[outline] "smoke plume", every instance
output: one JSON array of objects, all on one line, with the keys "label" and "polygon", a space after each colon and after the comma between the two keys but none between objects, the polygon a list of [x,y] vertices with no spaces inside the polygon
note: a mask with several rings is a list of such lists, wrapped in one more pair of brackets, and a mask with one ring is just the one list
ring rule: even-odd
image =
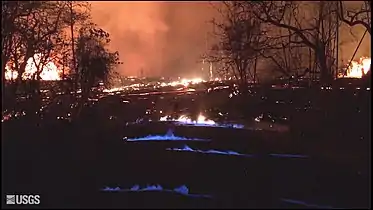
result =
[{"label": "smoke plume", "polygon": [[[212,31],[212,24],[208,22],[215,17],[219,17],[215,8],[208,2],[116,2],[104,1],[106,2],[91,2],[92,6],[92,13],[93,21],[110,33],[112,41],[110,45],[111,50],[119,51],[121,60],[123,64],[119,66],[118,72],[122,75],[133,76],[201,76],[201,55],[206,52],[206,48],[210,48],[212,41],[208,33]],[[339,58],[340,64],[347,63],[352,56],[354,51],[364,32],[364,28],[358,26],[351,28],[343,24],[340,30],[340,49]],[[356,59],[362,56],[370,56],[370,36],[368,32],[354,59]]]},{"label": "smoke plume", "polygon": [[215,10],[210,5],[208,2],[122,2],[111,2],[91,2],[92,6],[92,13],[93,21],[105,30],[109,32],[111,36],[111,40],[110,49],[119,51],[121,60],[123,64],[119,66],[119,73],[123,75],[131,76],[140,76],[142,71],[145,76],[187,76],[196,75],[196,72],[200,71],[200,56],[205,52],[206,44],[206,35],[211,26],[208,21],[212,19]]}]

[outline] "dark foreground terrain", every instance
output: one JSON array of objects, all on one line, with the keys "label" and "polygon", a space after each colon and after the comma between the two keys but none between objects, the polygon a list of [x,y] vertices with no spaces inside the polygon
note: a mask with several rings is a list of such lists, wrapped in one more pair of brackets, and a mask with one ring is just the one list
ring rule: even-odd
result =
[{"label": "dark foreground terrain", "polygon": [[[37,123],[26,116],[2,123],[2,187],[3,197],[7,194],[41,194],[41,204],[30,207],[41,208],[94,208],[98,207],[107,208],[147,207],[160,208],[299,208],[370,208],[370,91],[363,90],[335,91],[325,92],[305,90],[291,91],[273,90],[265,93],[258,93],[243,102],[233,98],[228,100],[228,92],[180,94],[150,96],[108,95],[93,106],[85,110],[80,120],[72,122],[57,119],[62,113],[64,102],[50,106],[48,114]],[[216,121],[220,120],[242,122],[249,126],[255,126],[255,118],[260,115],[267,116],[269,123],[285,125],[290,129],[286,131],[269,129],[255,130],[239,130],[231,128],[176,127],[169,124],[149,123],[127,125],[139,119],[158,119],[160,110],[164,113],[178,112],[195,114],[202,112]],[[171,126],[174,135],[192,138],[207,139],[211,141],[124,141],[124,137],[130,138],[152,135],[163,135],[170,131]],[[234,151],[229,154],[208,153],[209,150]],[[14,207],[2,203],[3,207]]]}]

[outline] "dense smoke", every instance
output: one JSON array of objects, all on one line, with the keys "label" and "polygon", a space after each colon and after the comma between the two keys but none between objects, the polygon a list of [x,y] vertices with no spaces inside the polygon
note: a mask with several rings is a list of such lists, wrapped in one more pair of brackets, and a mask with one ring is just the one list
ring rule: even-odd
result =
[{"label": "dense smoke", "polygon": [[[123,75],[131,76],[200,76],[201,72],[201,68],[200,57],[205,51],[207,33],[212,31],[212,25],[207,22],[218,15],[216,11],[209,2],[107,2],[92,2],[92,11],[93,21],[111,34],[111,49],[119,51],[121,60],[125,63],[119,66],[119,73]],[[340,37],[340,63],[347,63],[351,57],[361,37],[364,32],[364,28],[359,26],[353,27],[352,32],[354,36],[351,35],[349,27],[345,25],[341,28]],[[363,56],[370,56],[370,36],[368,32],[355,58]],[[211,43],[211,38],[208,38],[207,43]]]},{"label": "dense smoke", "polygon": [[205,51],[205,36],[212,25],[207,22],[212,19],[215,10],[210,5],[208,2],[134,2],[92,2],[92,11],[93,21],[110,33],[112,42],[110,47],[114,50],[119,50],[121,60],[125,63],[119,67],[119,72],[123,75],[139,76],[142,68],[144,76],[191,76],[200,70],[199,58]]}]

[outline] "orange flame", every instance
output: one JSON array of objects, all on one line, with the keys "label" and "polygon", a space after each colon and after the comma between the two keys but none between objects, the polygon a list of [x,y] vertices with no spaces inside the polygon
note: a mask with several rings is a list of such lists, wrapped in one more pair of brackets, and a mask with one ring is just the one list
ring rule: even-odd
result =
[{"label": "orange flame", "polygon": [[359,62],[355,61],[352,61],[350,66],[348,68],[346,73],[347,73],[346,75],[342,75],[339,77],[352,78],[361,78],[370,70],[371,64],[371,58],[369,57],[363,57],[359,59]]},{"label": "orange flame", "polygon": [[[41,79],[46,81],[61,80],[61,75],[62,71],[58,68],[52,60],[48,60],[46,64],[44,65],[40,74]],[[39,53],[34,55],[34,60],[33,58],[29,58],[26,65],[25,71],[22,75],[22,79],[26,80],[27,79],[31,79],[33,75],[37,72],[37,67],[40,63],[41,58],[41,54]],[[6,65],[5,79],[8,80],[13,80],[17,78],[18,76],[18,72],[14,70],[11,69],[10,65]]]}]

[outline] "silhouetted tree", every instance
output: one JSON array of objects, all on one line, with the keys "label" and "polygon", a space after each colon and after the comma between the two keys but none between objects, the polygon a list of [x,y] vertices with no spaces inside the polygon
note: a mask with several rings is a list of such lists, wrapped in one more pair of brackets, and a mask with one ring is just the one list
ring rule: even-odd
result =
[{"label": "silhouetted tree", "polygon": [[67,3],[69,10],[68,12],[69,14],[65,16],[66,18],[64,21],[68,23],[69,27],[69,32],[70,40],[69,38],[70,48],[69,65],[68,65],[70,70],[67,78],[70,82],[72,87],[77,91],[78,89],[78,75],[76,71],[77,65],[75,48],[76,46],[76,37],[79,33],[80,28],[85,26],[87,23],[88,25],[91,18],[90,15],[90,6],[91,6],[88,2],[84,1],[68,1]]},{"label": "silhouetted tree", "polygon": [[249,80],[254,81],[254,73],[253,71],[254,63],[260,54],[267,40],[266,36],[266,31],[263,30],[261,22],[252,15],[251,16],[251,11],[249,11],[238,2],[222,2],[223,7],[218,9],[220,14],[222,15],[222,22],[212,21],[216,29],[214,34],[218,40],[218,44],[214,46],[209,56],[210,61],[220,63],[222,70],[229,74],[233,74],[239,85],[242,90],[247,90],[247,84]]},{"label": "silhouetted tree", "polygon": [[[71,18],[75,23],[82,23],[89,19],[89,10],[84,10],[82,6],[84,2],[74,3],[73,12],[72,16],[70,2],[58,1],[7,1],[2,3],[2,69],[3,79],[2,84],[5,85],[5,77],[6,65],[11,65],[13,69],[19,74],[13,86],[11,95],[16,96],[15,92],[19,89],[19,84],[26,83],[22,79],[29,59],[35,59],[35,54],[39,54],[40,62],[34,62],[37,69],[34,75],[29,75],[32,80],[26,82],[33,84],[28,86],[22,85],[28,93],[30,91],[35,96],[39,96],[40,82],[40,75],[44,66],[50,61],[55,62],[69,56],[58,56],[61,55],[66,55],[66,44],[71,46],[72,42],[67,39],[66,32],[66,28],[70,26]],[[67,61],[72,59],[67,58],[63,60],[64,66],[68,63]]]},{"label": "silhouetted tree", "polygon": [[38,7],[34,8],[30,15],[24,18],[17,20],[18,30],[18,34],[22,40],[22,44],[18,50],[19,57],[20,61],[20,66],[17,70],[20,77],[16,78],[20,81],[27,65],[27,61],[31,58],[37,53],[45,52],[52,48],[52,40],[60,33],[64,26],[63,22],[61,21],[61,17],[64,9],[66,9],[64,2],[49,2],[45,1],[39,3]]},{"label": "silhouetted tree", "polygon": [[[4,58],[3,65],[3,75],[5,72],[5,65],[11,63],[13,68],[18,74],[13,90],[14,97],[18,87],[21,82],[29,59],[34,57],[35,53],[44,53],[52,49],[52,43],[61,32],[64,25],[60,18],[63,13],[64,7],[64,2],[36,1],[28,1],[26,2],[6,2],[2,4],[6,6],[1,9],[6,13],[2,15],[6,22],[3,23],[4,27],[2,37],[3,45],[3,51],[2,53]],[[29,88],[25,90],[32,90],[34,95],[34,88],[39,90],[37,82],[37,86],[29,86]],[[31,76],[39,75],[40,70],[35,73],[37,74]],[[42,56],[48,56],[49,52]],[[41,67],[39,64],[37,67]]]},{"label": "silhouetted tree", "polygon": [[300,70],[305,69],[305,65],[307,62],[305,54],[308,47],[301,43],[293,43],[297,38],[294,34],[289,31],[280,28],[280,30],[271,32],[272,36],[274,37],[272,43],[260,54],[264,61],[268,61],[271,63],[267,63],[266,67],[269,67],[269,70],[273,73],[278,76],[291,78],[295,74]]},{"label": "silhouetted tree", "polygon": [[[42,3],[41,2],[27,1],[2,1],[2,25],[1,29],[2,45],[2,55],[1,59],[2,63],[2,84],[5,85],[5,77],[6,65],[13,59],[13,66],[18,67],[18,63],[22,56],[19,50],[23,45],[24,41],[21,35],[21,27],[25,26],[21,24],[21,20],[27,19],[29,17],[39,8]],[[30,27],[30,25],[26,25],[26,27]]]},{"label": "silhouetted tree", "polygon": [[99,81],[103,81],[106,86],[110,85],[113,75],[115,75],[115,68],[119,60],[119,56],[118,52],[111,52],[106,48],[110,41],[108,33],[103,30],[92,25],[88,25],[88,26],[81,28],[77,40],[76,52],[77,64],[77,72],[79,80],[79,84],[81,89],[81,94],[80,107],[78,113],[78,115],[84,103],[88,100],[92,87],[98,83]]},{"label": "silhouetted tree", "polygon": [[371,33],[371,1],[367,1],[353,2],[354,4],[361,3],[359,8],[350,8],[346,6],[344,1],[339,1],[339,12],[338,12],[340,20],[345,23],[351,26],[361,25],[366,28],[370,35]]},{"label": "silhouetted tree", "polygon": [[[298,75],[299,71],[303,71],[308,67],[309,61],[310,56],[309,49],[305,44],[300,42],[299,37],[293,32],[291,30],[279,27],[271,27],[268,33],[272,38],[270,43],[261,55],[264,59],[263,59],[267,65],[266,66],[275,76],[279,76],[287,78],[290,80]],[[293,15],[285,15],[283,21],[288,24],[292,24],[292,21],[294,21]],[[268,27],[269,25],[265,25]]]},{"label": "silhouetted tree", "polygon": [[[52,48],[61,42],[64,29],[70,26],[71,19],[73,19],[74,23],[83,22],[89,18],[89,13],[80,6],[84,3],[75,3],[79,6],[74,6],[73,16],[71,13],[70,2],[38,1],[28,1],[24,2],[14,1],[9,2],[2,2],[3,7],[2,8],[2,43],[3,47],[2,51],[3,71],[5,70],[5,65],[10,61],[14,62],[16,59],[20,64],[19,69],[15,69],[22,75],[28,59],[32,58],[35,53],[39,53],[43,51],[48,51],[50,50],[57,51]],[[12,51],[16,51],[17,59],[12,58]]]},{"label": "silhouetted tree", "polygon": [[[291,43],[298,44],[304,44],[312,50],[314,54],[315,60],[319,67],[320,71],[320,78],[322,82],[326,83],[331,81],[333,77],[332,71],[332,67],[334,64],[334,41],[337,31],[337,23],[336,19],[337,15],[337,2],[300,2],[278,1],[257,1],[253,2],[245,2],[246,6],[253,8],[252,10],[256,17],[265,23],[272,27],[277,27],[289,30],[297,38],[290,41]],[[292,16],[292,22],[286,22],[286,16]]]}]

